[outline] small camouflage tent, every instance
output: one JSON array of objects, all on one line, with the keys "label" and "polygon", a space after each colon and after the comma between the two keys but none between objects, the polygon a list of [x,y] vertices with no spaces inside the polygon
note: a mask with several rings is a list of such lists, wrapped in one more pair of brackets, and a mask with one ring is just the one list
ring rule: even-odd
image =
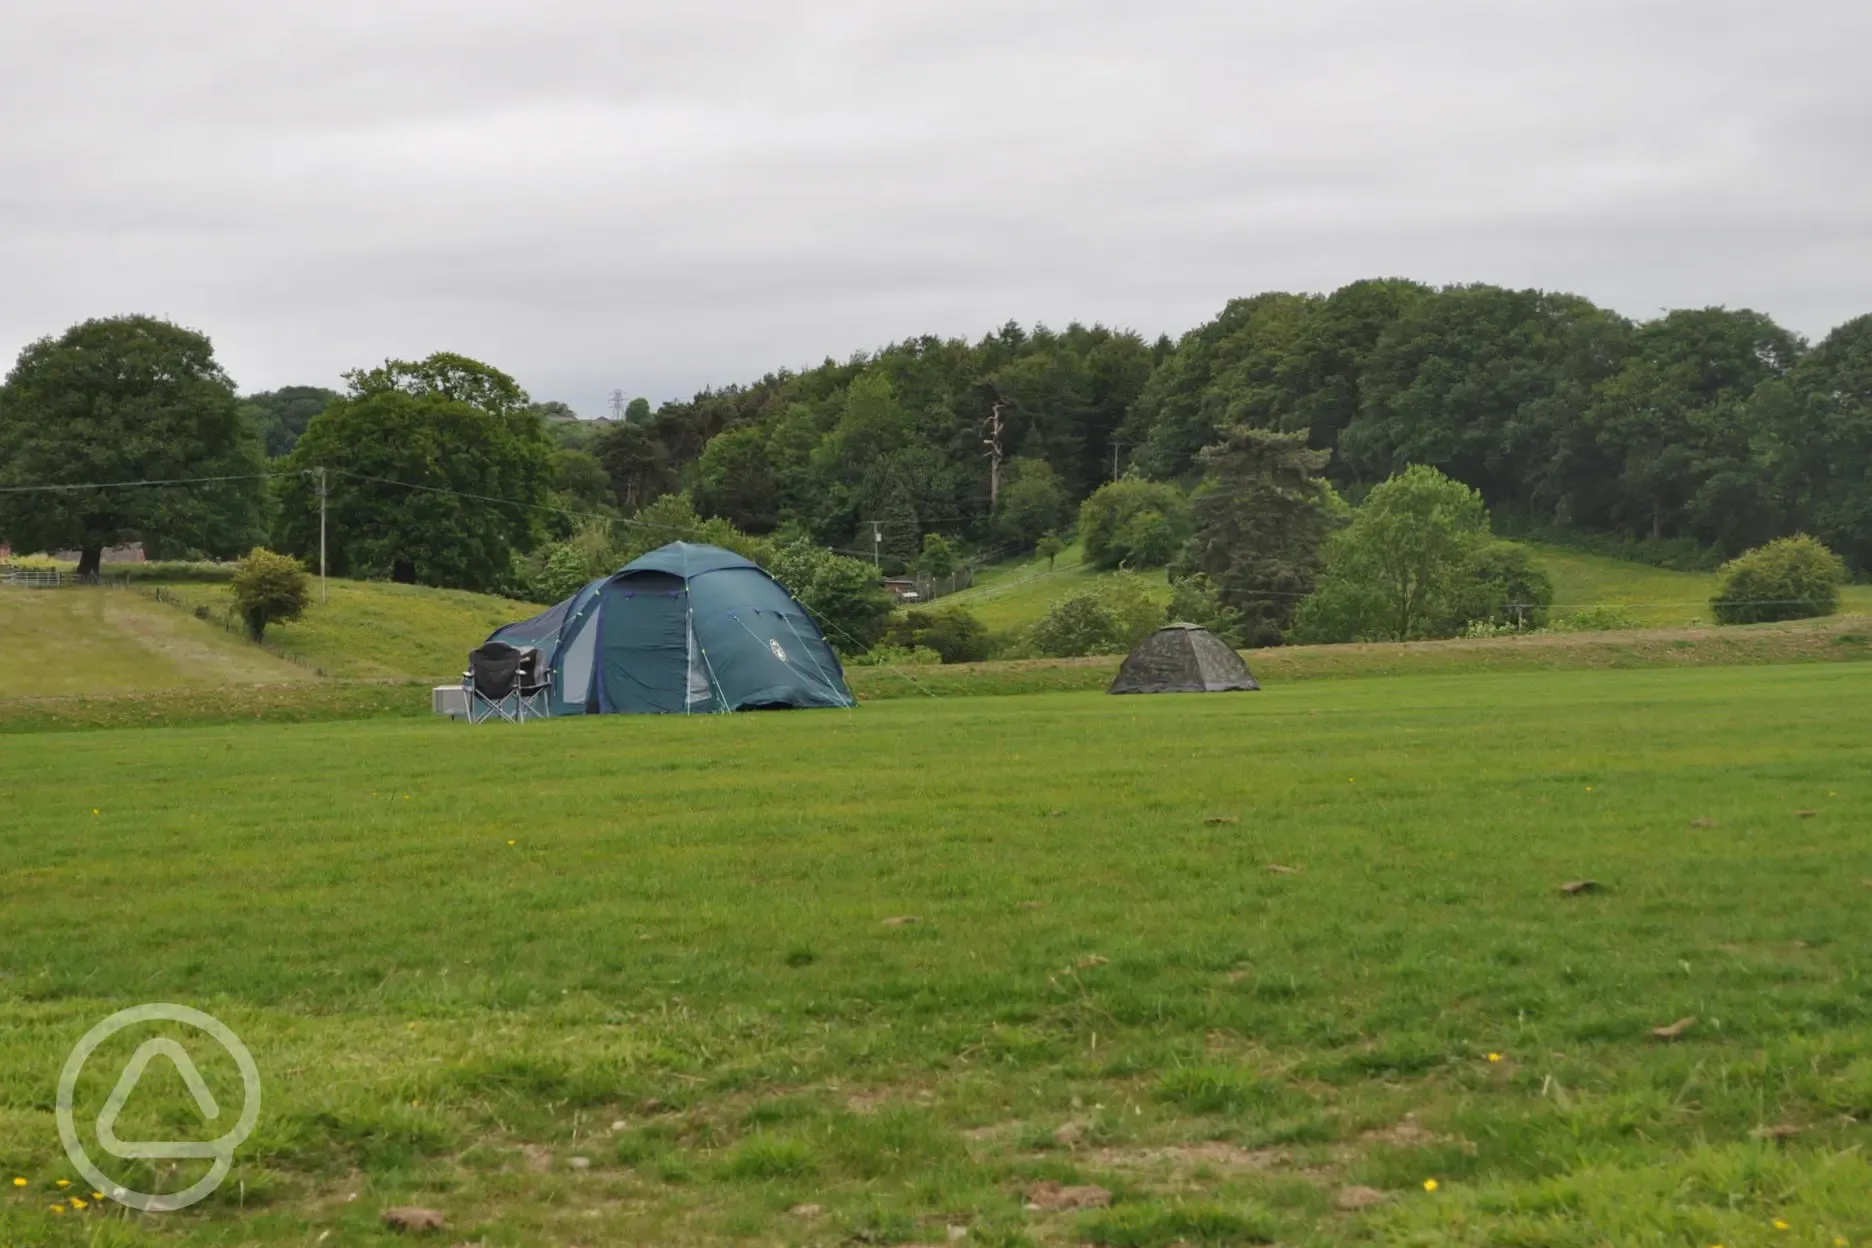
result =
[{"label": "small camouflage tent", "polygon": [[1260,689],[1241,656],[1215,635],[1195,624],[1177,623],[1152,633],[1126,658],[1108,692],[1112,694],[1247,691]]}]

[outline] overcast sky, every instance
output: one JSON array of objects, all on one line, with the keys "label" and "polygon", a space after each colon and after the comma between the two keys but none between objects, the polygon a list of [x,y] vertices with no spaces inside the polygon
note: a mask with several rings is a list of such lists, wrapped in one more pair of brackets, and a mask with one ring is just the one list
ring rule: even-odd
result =
[{"label": "overcast sky", "polygon": [[1231,297],[1269,289],[1327,290],[1365,275],[1566,288],[1639,318],[1666,306],[1749,305],[1812,337],[1872,307],[1872,6],[1861,0],[1336,0],[673,0],[52,0],[9,5],[0,32],[0,357],[87,316],[152,312],[208,332],[243,390],[337,382],[342,369],[447,349],[496,363],[533,392],[599,416],[613,387],[659,400],[927,332],[974,337],[1005,321],[1101,321],[1152,335],[1195,327]]}]

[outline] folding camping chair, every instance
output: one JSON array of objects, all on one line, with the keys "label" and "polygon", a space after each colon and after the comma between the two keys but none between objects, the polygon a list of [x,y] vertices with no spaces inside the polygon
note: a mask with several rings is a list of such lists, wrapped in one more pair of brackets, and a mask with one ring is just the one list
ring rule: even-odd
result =
[{"label": "folding camping chair", "polygon": [[470,653],[468,670],[464,675],[463,684],[467,697],[469,722],[477,724],[496,718],[513,723],[549,716],[550,681],[540,670],[540,652],[535,647],[519,648],[503,642],[491,642]]}]

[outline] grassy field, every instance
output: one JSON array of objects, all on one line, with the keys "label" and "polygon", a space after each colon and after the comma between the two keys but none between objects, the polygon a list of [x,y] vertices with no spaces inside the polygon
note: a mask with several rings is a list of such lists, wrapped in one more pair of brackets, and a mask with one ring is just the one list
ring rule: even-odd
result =
[{"label": "grassy field", "polygon": [[[1089,695],[901,701],[814,715],[592,720],[483,731],[421,721],[25,735],[0,750],[0,1242],[10,1246],[391,1243],[378,1212],[412,1202],[447,1212],[442,1244],[823,1243],[1223,1243],[1575,1246],[1860,1245],[1872,1223],[1871,887],[1872,666],[1541,672],[1283,683],[1257,695],[1119,700]],[[163,1219],[71,1207],[49,1097],[70,1044],[105,1013],[154,999],[212,1010],[252,1047],[265,1078],[265,1111],[228,1184],[203,1207]],[[201,1127],[181,1093],[150,1078],[118,1133],[136,1139]],[[116,1077],[107,1047],[80,1083],[80,1123]],[[1071,1210],[1051,1184],[1098,1187],[1110,1208]],[[224,1068],[207,1064],[223,1106],[240,1102]],[[1675,1043],[1651,1029],[1695,1017]]]}]

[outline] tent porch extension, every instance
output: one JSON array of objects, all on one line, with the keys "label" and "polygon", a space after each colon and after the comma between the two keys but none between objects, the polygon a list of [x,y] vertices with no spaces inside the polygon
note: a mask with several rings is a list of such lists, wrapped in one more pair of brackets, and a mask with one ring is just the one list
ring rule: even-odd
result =
[{"label": "tent porch extension", "polygon": [[627,713],[693,714],[761,709],[855,706],[838,659],[809,614],[780,584],[751,561],[720,548],[677,542],[649,553],[538,616],[497,630],[488,640],[539,648],[551,677],[551,715]]}]

